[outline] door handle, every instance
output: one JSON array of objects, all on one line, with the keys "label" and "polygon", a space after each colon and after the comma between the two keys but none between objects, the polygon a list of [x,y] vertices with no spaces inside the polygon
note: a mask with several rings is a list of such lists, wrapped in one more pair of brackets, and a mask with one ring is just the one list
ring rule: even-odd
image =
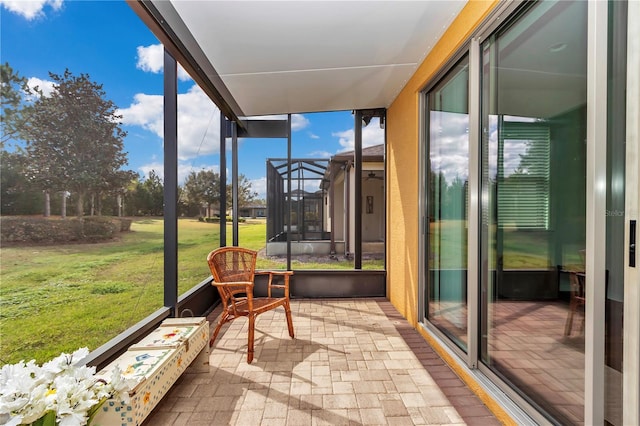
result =
[{"label": "door handle", "polygon": [[636,220],[630,220],[629,249],[629,267],[636,267],[636,237],[637,233],[636,226]]}]

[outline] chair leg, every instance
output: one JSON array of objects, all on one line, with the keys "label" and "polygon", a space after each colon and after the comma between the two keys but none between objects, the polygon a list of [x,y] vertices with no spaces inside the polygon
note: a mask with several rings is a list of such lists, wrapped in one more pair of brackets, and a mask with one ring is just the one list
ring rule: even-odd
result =
[{"label": "chair leg", "polygon": [[565,325],[565,336],[570,336],[572,331],[573,321],[574,314],[576,309],[576,305],[573,299],[570,303],[568,316]]},{"label": "chair leg", "polygon": [[570,310],[565,324],[565,330],[564,332],[565,336],[569,336],[571,333],[572,326],[573,320],[573,316],[574,312]]},{"label": "chair leg", "polygon": [[252,361],[254,356],[254,339],[255,319],[255,315],[252,314],[248,316],[249,323],[248,330],[248,342],[247,363],[250,365]]},{"label": "chair leg", "polygon": [[286,316],[289,334],[291,338],[294,338],[294,330],[292,321],[291,310],[289,302],[287,301],[284,305]]},{"label": "chair leg", "polygon": [[220,319],[212,336],[209,343],[209,347],[212,347],[215,340],[221,329],[222,325],[226,322],[227,322],[227,318],[230,316],[228,314],[225,310],[221,315]]}]

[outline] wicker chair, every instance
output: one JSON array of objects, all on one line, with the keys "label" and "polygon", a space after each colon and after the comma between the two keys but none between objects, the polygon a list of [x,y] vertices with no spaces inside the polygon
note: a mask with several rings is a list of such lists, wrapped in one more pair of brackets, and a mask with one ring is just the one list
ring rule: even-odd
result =
[{"label": "wicker chair", "polygon": [[[284,306],[288,327],[289,335],[293,338],[294,334],[289,297],[289,281],[292,271],[272,271],[256,272],[255,267],[257,252],[248,249],[237,247],[222,247],[210,252],[207,259],[214,280],[212,284],[218,289],[223,305],[223,310],[209,345],[212,346],[223,324],[245,315],[249,322],[247,363],[251,363],[254,356],[254,338],[255,318],[260,314],[280,306]],[[254,275],[265,274],[269,275],[267,291],[267,297],[253,297]],[[283,284],[275,284],[277,277],[282,277]],[[283,293],[281,297],[274,296],[275,291]]]}]

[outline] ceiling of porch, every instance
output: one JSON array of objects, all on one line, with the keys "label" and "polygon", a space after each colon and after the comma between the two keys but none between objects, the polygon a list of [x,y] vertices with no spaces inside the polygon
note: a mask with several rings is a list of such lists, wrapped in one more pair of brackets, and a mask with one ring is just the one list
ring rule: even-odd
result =
[{"label": "ceiling of porch", "polygon": [[180,40],[191,59],[226,101],[237,116],[248,116],[289,113],[382,108],[389,106],[466,2],[461,0],[401,1],[229,1],[151,0],[148,4],[155,8],[155,19],[164,30]]}]

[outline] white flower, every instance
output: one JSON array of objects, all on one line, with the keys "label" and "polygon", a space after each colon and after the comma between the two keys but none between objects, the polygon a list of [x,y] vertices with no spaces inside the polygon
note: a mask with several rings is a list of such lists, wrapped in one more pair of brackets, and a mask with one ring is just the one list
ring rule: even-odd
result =
[{"label": "white flower", "polygon": [[118,366],[117,365],[113,370],[109,381],[106,386],[108,394],[112,397],[120,397],[120,401],[126,404],[130,403],[129,391],[133,389],[137,383],[136,379],[130,378],[126,378]]},{"label": "white flower", "polygon": [[1,414],[0,417],[0,423],[1,421],[4,426],[17,426],[21,424],[22,424],[22,417],[20,416],[16,416],[12,417],[8,414]]},{"label": "white flower", "polygon": [[16,364],[3,366],[0,372],[0,422],[5,425],[14,426],[31,423],[41,418],[47,413],[55,414],[57,423],[61,426],[85,425],[100,406],[109,398],[119,398],[124,401],[129,399],[128,391],[132,389],[135,382],[124,377],[118,368],[113,370],[109,383],[95,377],[95,367],[75,365],[89,354],[88,348],[82,348],[70,354],[64,353],[39,367],[33,360],[26,363],[22,361]]},{"label": "white flower", "polygon": [[4,365],[0,371],[0,413],[3,417],[10,416],[12,419],[11,425],[16,421],[26,423],[30,423],[41,417],[46,411],[46,404],[42,397],[46,391],[46,381],[43,376],[42,371],[33,360],[26,363],[22,361],[14,365]]},{"label": "white flower", "polygon": [[42,369],[48,373],[55,376],[61,372],[74,367],[74,363],[80,361],[86,357],[89,353],[88,348],[84,347],[77,350],[71,354],[63,353],[57,357],[47,363],[43,364]]}]

